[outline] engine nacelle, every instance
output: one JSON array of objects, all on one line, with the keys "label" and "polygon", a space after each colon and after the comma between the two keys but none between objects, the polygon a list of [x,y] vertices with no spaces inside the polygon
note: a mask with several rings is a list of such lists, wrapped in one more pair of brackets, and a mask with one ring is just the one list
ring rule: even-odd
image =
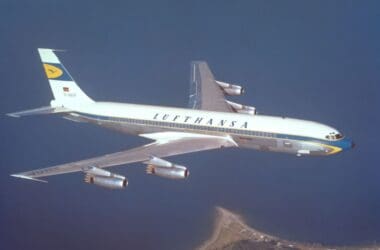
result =
[{"label": "engine nacelle", "polygon": [[128,184],[128,182],[126,178],[124,177],[122,178],[118,177],[104,176],[100,176],[96,175],[86,174],[85,178],[85,182],[88,183],[97,185],[103,187],[113,189],[121,189],[125,188]]},{"label": "engine nacelle", "polygon": [[247,106],[233,102],[229,101],[226,101],[236,112],[246,114],[253,115],[257,114],[256,109],[256,108],[251,106]]},{"label": "engine nacelle", "polygon": [[162,167],[154,165],[149,164],[148,166],[147,164],[146,172],[149,174],[155,175],[166,178],[175,179],[184,179],[188,177],[190,173],[189,174],[189,170],[186,167],[178,165],[174,165],[170,167]]},{"label": "engine nacelle", "polygon": [[240,95],[244,94],[245,91],[244,88],[238,85],[236,85],[219,81],[216,81],[217,84],[222,88],[225,93],[226,94],[231,96]]},{"label": "engine nacelle", "polygon": [[189,170],[185,167],[180,165],[177,165],[163,159],[156,157],[152,156],[149,160],[144,162],[147,166],[146,171],[149,174],[151,174],[166,178],[175,179],[183,179],[188,177],[190,173],[189,174]]},{"label": "engine nacelle", "polygon": [[89,167],[83,171],[87,172],[86,173],[84,181],[87,183],[93,184],[107,188],[114,189],[120,189],[125,188],[128,184],[127,178],[121,175],[115,174],[103,169],[95,167]]}]

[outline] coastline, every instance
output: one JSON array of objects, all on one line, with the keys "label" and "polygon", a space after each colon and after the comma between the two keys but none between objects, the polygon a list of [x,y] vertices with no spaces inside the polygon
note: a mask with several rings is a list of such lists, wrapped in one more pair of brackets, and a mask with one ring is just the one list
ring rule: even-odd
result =
[{"label": "coastline", "polygon": [[216,207],[213,231],[210,238],[203,242],[200,246],[195,249],[200,250],[232,249],[269,249],[306,250],[311,250],[334,249],[341,250],[345,249],[350,250],[358,249],[369,250],[380,250],[380,246],[376,245],[370,246],[325,246],[321,244],[296,242],[297,241],[290,241],[273,236],[259,231],[247,225],[242,217],[222,207]]}]

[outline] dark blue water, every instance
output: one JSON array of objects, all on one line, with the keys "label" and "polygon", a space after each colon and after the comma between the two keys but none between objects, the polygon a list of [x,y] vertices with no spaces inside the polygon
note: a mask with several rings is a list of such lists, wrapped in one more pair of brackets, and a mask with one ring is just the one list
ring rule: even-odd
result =
[{"label": "dark blue water", "polygon": [[111,191],[84,184],[82,174],[72,174],[48,178],[49,184],[36,183],[9,177],[11,173],[63,163],[134,147],[147,142],[143,139],[119,134],[86,124],[73,123],[54,116],[17,119],[0,116],[0,151],[0,247],[6,249],[190,249],[198,245],[211,234],[215,206],[221,206],[239,213],[255,228],[286,239],[329,244],[359,244],[372,243],[380,240],[380,171],[378,166],[379,88],[380,77],[379,4],[375,1],[348,2],[344,1],[308,3],[294,1],[290,3],[244,2],[233,4],[195,2],[187,3],[107,3],[56,1],[13,2],[3,1],[0,5],[0,77],[1,83],[0,114],[47,105],[52,97],[35,48],[46,47],[69,49],[60,56],[70,72],[85,91],[94,99],[161,105],[186,106],[188,91],[189,61],[201,59],[207,60],[218,79],[243,84],[248,94],[232,100],[256,106],[261,113],[283,115],[320,121],[338,128],[355,140],[357,147],[353,150],[329,157],[312,158],[234,149],[199,153],[169,158],[175,162],[188,166],[191,172],[190,178],[184,181],[172,181],[146,175],[141,164],[114,168],[113,172],[128,176],[130,185],[125,191]]}]

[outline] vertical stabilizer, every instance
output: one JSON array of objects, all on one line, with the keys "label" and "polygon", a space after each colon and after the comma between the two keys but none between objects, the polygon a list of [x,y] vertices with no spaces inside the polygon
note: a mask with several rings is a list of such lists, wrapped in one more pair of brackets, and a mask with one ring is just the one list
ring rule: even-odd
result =
[{"label": "vertical stabilizer", "polygon": [[58,58],[55,54],[53,49],[45,49],[39,48],[38,51],[47,77],[49,81],[50,86],[54,96],[54,99],[51,104],[53,106],[62,106],[60,107],[70,106],[70,104],[82,104],[95,102],[83,92]]}]

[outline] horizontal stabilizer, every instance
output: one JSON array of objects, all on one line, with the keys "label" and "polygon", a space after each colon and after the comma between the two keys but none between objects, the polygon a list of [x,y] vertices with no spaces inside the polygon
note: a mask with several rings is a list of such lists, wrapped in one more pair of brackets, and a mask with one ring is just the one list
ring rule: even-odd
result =
[{"label": "horizontal stabilizer", "polygon": [[57,107],[45,106],[46,107],[41,107],[39,108],[21,111],[7,114],[9,116],[18,118],[22,116],[37,115],[50,114],[66,112],[69,112],[69,110],[65,108],[61,107]]}]

